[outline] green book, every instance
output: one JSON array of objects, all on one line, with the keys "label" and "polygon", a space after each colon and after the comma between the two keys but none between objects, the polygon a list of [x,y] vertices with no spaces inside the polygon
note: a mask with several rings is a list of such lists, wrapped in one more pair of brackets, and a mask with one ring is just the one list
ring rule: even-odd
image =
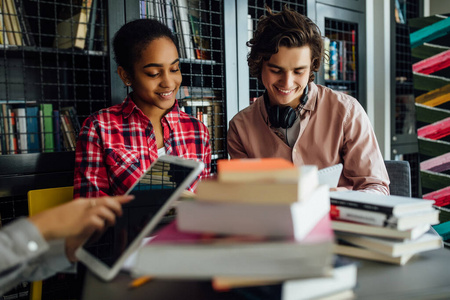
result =
[{"label": "green book", "polygon": [[41,138],[42,148],[43,152],[54,152],[54,145],[53,122],[53,108],[52,104],[40,104],[40,120]]}]

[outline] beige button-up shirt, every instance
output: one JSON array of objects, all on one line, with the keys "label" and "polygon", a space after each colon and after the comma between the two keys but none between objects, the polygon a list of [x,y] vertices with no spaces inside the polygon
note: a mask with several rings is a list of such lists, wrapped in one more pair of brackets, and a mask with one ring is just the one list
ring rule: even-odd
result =
[{"label": "beige button-up shirt", "polygon": [[365,190],[389,195],[389,178],[384,163],[373,129],[366,113],[357,100],[350,96],[311,82],[309,86],[308,100],[300,114],[300,123],[296,123],[300,128],[299,136],[293,147],[289,147],[270,125],[265,104],[262,96],[253,104],[239,112],[230,122],[227,140],[229,153],[231,158],[248,158],[281,157],[291,161],[296,165],[317,165],[319,169],[341,163],[344,167],[338,186],[356,190]]}]

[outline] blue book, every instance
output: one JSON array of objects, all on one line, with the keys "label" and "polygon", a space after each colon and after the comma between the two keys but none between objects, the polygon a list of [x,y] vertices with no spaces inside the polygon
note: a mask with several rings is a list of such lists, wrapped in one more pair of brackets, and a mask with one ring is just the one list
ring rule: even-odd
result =
[{"label": "blue book", "polygon": [[27,130],[28,136],[27,140],[28,146],[28,152],[31,153],[38,153],[40,152],[39,129],[39,109],[36,105],[35,107],[31,106],[30,107],[26,107],[26,114]]}]

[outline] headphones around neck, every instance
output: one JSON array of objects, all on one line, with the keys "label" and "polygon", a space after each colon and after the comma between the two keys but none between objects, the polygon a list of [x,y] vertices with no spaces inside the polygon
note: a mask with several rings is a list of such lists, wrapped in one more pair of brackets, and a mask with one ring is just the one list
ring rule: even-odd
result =
[{"label": "headphones around neck", "polygon": [[[264,99],[266,103],[267,111],[269,119],[271,125],[277,128],[284,128],[286,129],[292,127],[295,122],[297,118],[297,113],[292,107],[288,106],[280,106],[278,105],[270,106],[270,101],[266,92],[264,95]],[[300,103],[302,107],[305,105],[308,99],[308,94],[309,90],[308,85],[306,85],[302,96],[300,99]]]}]

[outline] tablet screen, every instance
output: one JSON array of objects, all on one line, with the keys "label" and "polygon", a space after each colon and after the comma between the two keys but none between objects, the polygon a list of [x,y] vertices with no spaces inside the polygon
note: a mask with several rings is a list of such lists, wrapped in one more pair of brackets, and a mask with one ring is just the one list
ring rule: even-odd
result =
[{"label": "tablet screen", "polygon": [[[115,225],[104,232],[101,237],[92,237],[83,247],[85,250],[108,266],[112,267],[138,235],[166,203],[177,188],[192,172],[194,168],[173,163],[162,160],[157,160],[152,166],[130,190],[127,194],[135,195],[135,199],[128,203],[123,205],[123,215],[117,218]],[[161,220],[170,219],[170,217],[166,217]]]}]

